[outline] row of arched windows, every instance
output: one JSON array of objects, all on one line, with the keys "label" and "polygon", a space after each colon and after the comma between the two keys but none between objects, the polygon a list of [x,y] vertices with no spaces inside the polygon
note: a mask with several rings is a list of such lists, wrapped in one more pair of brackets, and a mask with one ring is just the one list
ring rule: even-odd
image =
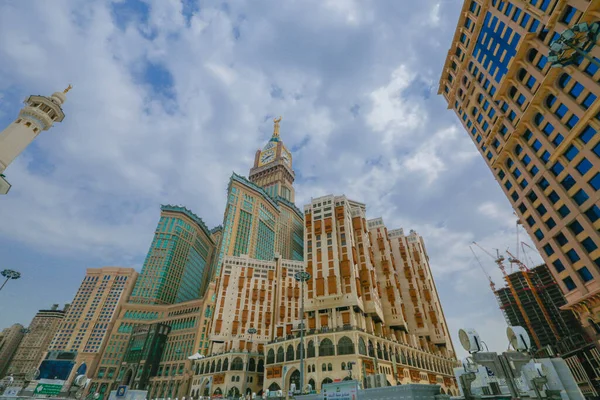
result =
[{"label": "row of arched windows", "polygon": [[[230,367],[228,358],[226,358],[199,363],[195,366],[195,374],[198,375],[213,373],[231,370],[232,371],[244,371],[244,363],[241,357],[237,357],[232,360]],[[264,360],[261,359],[257,362],[255,358],[250,358],[247,363],[246,370],[252,372],[264,372]]]}]

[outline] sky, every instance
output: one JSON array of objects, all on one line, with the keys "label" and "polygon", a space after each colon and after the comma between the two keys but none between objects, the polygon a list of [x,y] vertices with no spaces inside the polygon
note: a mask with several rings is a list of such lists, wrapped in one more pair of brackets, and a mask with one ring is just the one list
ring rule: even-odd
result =
[{"label": "sky", "polygon": [[[88,267],[117,266],[141,269],[163,204],[185,205],[212,227],[222,223],[228,181],[233,171],[247,176],[256,150],[263,147],[273,131],[273,118],[282,115],[281,138],[293,154],[297,206],[301,207],[313,197],[340,193],[367,204],[368,218],[382,217],[388,229],[413,229],[423,236],[449,328],[460,356],[464,354],[457,339],[458,328],[474,327],[492,351],[506,350],[505,322],[486,278],[468,246],[475,240],[489,252],[515,250],[519,239],[531,243],[521,228],[518,240],[513,209],[453,112],[436,90],[463,0],[297,0],[281,1],[114,0],[92,1],[0,0],[0,130],[16,118],[25,98],[32,94],[49,95],[73,84],[63,108],[67,118],[41,134],[4,173],[13,186],[8,195],[0,197],[0,267],[21,271],[22,279],[9,282],[0,293],[0,329],[17,322],[27,325],[38,309],[71,301]],[[476,248],[482,264],[499,288],[503,280],[491,257]],[[534,263],[542,262],[538,254],[528,252]]]}]

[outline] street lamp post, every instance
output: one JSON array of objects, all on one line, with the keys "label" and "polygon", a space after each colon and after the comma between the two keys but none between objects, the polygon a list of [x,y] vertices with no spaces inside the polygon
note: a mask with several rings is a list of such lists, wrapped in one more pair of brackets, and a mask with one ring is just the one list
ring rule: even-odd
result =
[{"label": "street lamp post", "polygon": [[600,23],[594,22],[589,24],[584,22],[575,25],[570,29],[563,31],[559,38],[551,43],[548,56],[548,60],[552,67],[563,67],[575,63],[579,57],[583,57],[595,65],[600,68],[600,63],[588,54],[591,49],[595,46],[600,36]]},{"label": "street lamp post", "polygon": [[311,275],[306,272],[302,271],[295,274],[295,279],[300,282],[301,288],[301,305],[300,312],[301,316],[300,337],[300,389],[301,395],[304,391],[304,328],[305,330],[304,321],[304,283],[310,279]]},{"label": "street lamp post", "polygon": [[2,271],[1,270],[0,274],[7,279],[5,281],[0,288],[1,291],[8,281],[12,279],[15,280],[20,278],[21,276],[20,272],[8,269],[6,269]]}]

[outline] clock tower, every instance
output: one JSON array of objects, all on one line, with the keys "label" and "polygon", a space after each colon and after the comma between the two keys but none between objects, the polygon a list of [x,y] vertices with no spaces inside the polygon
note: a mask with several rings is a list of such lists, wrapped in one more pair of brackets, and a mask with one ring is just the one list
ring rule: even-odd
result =
[{"label": "clock tower", "polygon": [[261,187],[272,197],[279,196],[293,203],[294,201],[294,192],[293,183],[295,178],[295,174],[292,168],[292,156],[281,140],[279,132],[281,117],[274,119],[274,131],[272,137],[262,150],[257,150],[255,157],[254,166],[250,169],[249,180]]}]

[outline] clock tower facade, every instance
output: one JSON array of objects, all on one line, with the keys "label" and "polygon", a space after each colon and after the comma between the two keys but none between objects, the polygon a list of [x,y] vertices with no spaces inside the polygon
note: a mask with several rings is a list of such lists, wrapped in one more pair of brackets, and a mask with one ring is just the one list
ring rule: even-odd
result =
[{"label": "clock tower facade", "polygon": [[280,138],[279,131],[281,117],[274,119],[274,131],[272,137],[262,150],[257,150],[255,157],[254,166],[250,169],[249,180],[253,183],[263,188],[270,196],[274,197],[278,196],[292,203],[294,202],[294,192],[293,183],[295,178],[295,174],[292,168],[292,155]]}]

